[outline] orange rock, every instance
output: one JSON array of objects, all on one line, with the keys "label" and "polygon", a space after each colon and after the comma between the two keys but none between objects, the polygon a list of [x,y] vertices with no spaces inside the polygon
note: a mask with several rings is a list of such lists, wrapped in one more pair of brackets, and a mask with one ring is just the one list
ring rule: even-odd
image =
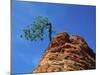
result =
[{"label": "orange rock", "polygon": [[58,34],[53,37],[48,47],[44,53],[39,63],[38,62],[38,66],[33,70],[33,73],[38,73],[49,72],[53,72],[68,71],[83,70],[91,69],[95,69],[95,53],[93,53],[92,49],[88,47],[88,45],[85,40],[81,37],[77,35],[75,35],[69,36],[69,34],[65,32],[59,32]]}]

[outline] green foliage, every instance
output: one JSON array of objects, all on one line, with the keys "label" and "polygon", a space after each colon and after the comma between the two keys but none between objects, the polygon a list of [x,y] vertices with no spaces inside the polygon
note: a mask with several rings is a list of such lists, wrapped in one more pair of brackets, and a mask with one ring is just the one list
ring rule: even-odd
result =
[{"label": "green foliage", "polygon": [[44,34],[47,34],[45,32],[49,30],[50,28],[48,24],[49,24],[48,18],[39,16],[35,18],[34,22],[30,25],[23,29],[23,32],[21,36],[20,37],[27,39],[25,40],[35,41],[39,40],[43,40]]}]

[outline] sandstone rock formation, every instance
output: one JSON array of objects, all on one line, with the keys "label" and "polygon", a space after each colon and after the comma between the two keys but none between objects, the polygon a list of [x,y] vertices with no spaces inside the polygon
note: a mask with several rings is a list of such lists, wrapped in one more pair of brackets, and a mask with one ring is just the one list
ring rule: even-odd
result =
[{"label": "sandstone rock formation", "polygon": [[95,69],[95,55],[92,50],[90,47],[89,49],[89,47],[85,40],[81,37],[77,35],[68,36],[70,35],[65,32],[60,32],[56,34],[57,35],[53,37],[51,42],[50,43],[48,47],[45,51],[39,63],[35,69],[34,68],[33,73],[37,73],[52,72],[58,72],[71,71],[82,70]]}]

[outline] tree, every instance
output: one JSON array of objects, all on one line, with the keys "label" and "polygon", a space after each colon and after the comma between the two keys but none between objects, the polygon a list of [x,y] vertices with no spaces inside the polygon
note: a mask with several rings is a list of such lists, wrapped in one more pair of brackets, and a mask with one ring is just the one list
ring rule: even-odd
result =
[{"label": "tree", "polygon": [[19,37],[26,38],[24,39],[32,41],[43,40],[44,39],[44,35],[45,35],[47,31],[49,39],[51,42],[52,34],[52,25],[49,21],[48,18],[40,16],[39,16],[35,18],[34,22],[30,25],[23,29],[23,32],[21,36]]}]

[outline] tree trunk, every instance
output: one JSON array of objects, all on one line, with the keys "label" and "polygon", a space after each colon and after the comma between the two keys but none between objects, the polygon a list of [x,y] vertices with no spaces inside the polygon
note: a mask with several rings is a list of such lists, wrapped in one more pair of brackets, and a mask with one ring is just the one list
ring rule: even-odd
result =
[{"label": "tree trunk", "polygon": [[49,31],[49,36],[48,34],[49,37],[50,42],[52,38],[52,27],[51,23],[46,24],[49,26],[48,33]]}]

